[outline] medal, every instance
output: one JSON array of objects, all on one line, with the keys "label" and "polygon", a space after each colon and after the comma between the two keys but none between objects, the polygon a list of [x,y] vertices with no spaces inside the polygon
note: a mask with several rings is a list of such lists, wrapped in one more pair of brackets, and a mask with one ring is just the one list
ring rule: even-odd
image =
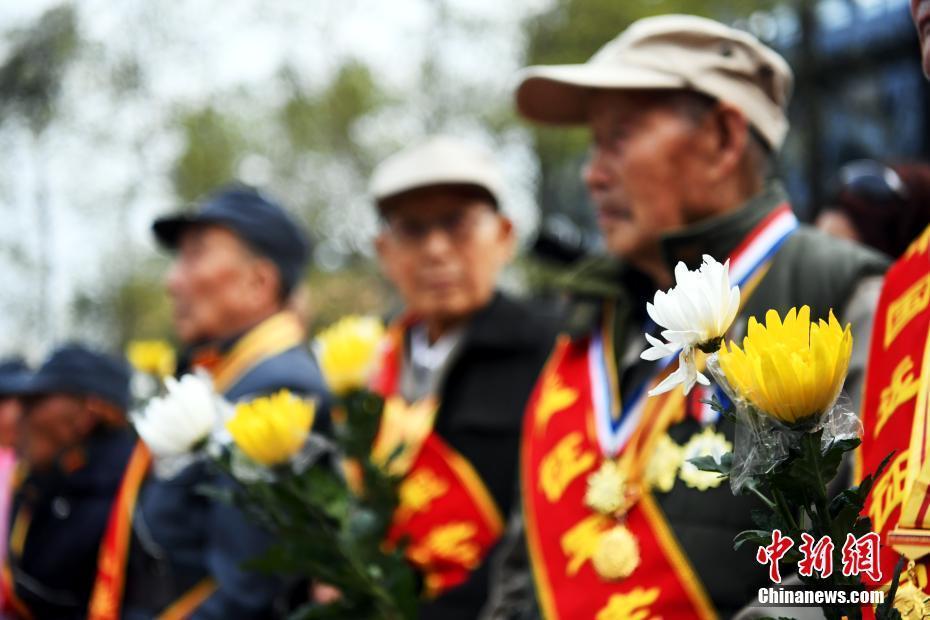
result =
[{"label": "medal", "polygon": [[635,536],[623,522],[626,514],[638,499],[639,486],[629,479],[620,462],[608,459],[601,464],[600,468],[588,476],[585,504],[595,512],[616,520],[616,524],[612,528],[601,533],[598,538],[591,559],[595,572],[603,579],[612,581],[626,578],[640,565],[639,545]]},{"label": "medal", "polygon": [[600,577],[606,580],[621,580],[632,574],[641,562],[638,543],[635,537],[625,525],[619,524],[601,534],[592,558],[592,563],[595,570]]},{"label": "medal", "polygon": [[725,478],[718,473],[699,470],[696,466],[689,462],[690,459],[702,456],[713,456],[718,462],[725,453],[732,451],[732,445],[722,433],[715,432],[712,427],[708,426],[700,433],[695,433],[682,448],[682,460],[679,476],[689,487],[702,491],[719,487]]},{"label": "medal", "polygon": [[657,440],[652,456],[648,462],[644,476],[645,483],[648,488],[657,490],[664,493],[671,491],[678,473],[679,468],[682,463],[682,448],[667,433]]}]

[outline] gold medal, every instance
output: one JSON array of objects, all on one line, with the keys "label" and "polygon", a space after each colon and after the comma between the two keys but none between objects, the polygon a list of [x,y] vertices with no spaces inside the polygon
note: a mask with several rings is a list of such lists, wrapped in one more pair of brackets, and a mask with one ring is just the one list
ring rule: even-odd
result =
[{"label": "gold medal", "polygon": [[587,506],[597,513],[610,516],[624,509],[628,492],[627,478],[617,462],[613,460],[605,460],[598,470],[589,475],[587,479],[587,488],[584,501]]},{"label": "gold medal", "polygon": [[595,570],[600,577],[606,580],[618,580],[626,578],[633,573],[640,563],[639,545],[635,537],[625,525],[617,525],[602,533],[598,541],[597,546],[592,557],[592,563]]},{"label": "gold medal", "polygon": [[893,604],[895,608],[900,614],[903,620],[922,620],[926,618],[930,618],[930,597],[910,581],[907,581],[900,584],[896,592]]},{"label": "gold medal", "polygon": [[682,448],[666,433],[658,439],[645,471],[644,478],[647,487],[665,493],[669,492],[673,488],[682,460]]},{"label": "gold medal", "polygon": [[682,448],[682,461],[679,474],[680,478],[690,487],[702,491],[713,488],[719,487],[725,478],[718,473],[699,470],[696,466],[689,462],[689,459],[701,456],[713,456],[718,462],[725,453],[732,451],[732,445],[722,433],[715,432],[713,428],[708,426],[700,433],[694,434]]}]

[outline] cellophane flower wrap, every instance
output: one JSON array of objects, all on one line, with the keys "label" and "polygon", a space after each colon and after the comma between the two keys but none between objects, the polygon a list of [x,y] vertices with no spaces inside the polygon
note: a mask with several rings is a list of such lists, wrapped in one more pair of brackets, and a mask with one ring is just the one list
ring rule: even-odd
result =
[{"label": "cellophane flower wrap", "polygon": [[823,450],[835,442],[854,439],[861,433],[861,422],[841,391],[847,374],[853,343],[849,325],[843,329],[831,311],[827,320],[811,321],[809,306],[798,309],[792,308],[782,319],[774,309],[767,311],[764,324],[751,317],[741,346],[733,342],[723,344],[719,352],[708,356],[707,369],[733,405],[732,413],[737,420],[730,484],[734,492],[739,492],[749,479],[771,471],[788,457],[791,448],[797,448],[805,435],[818,432]]}]

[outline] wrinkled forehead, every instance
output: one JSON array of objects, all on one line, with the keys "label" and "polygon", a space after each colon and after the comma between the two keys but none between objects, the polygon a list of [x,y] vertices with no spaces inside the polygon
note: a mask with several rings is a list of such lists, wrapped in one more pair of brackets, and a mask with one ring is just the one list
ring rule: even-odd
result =
[{"label": "wrinkled forehead", "polygon": [[589,125],[593,127],[602,127],[619,124],[634,124],[646,117],[659,115],[680,116],[691,118],[712,107],[714,100],[706,95],[686,90],[592,90],[587,98],[587,110]]}]

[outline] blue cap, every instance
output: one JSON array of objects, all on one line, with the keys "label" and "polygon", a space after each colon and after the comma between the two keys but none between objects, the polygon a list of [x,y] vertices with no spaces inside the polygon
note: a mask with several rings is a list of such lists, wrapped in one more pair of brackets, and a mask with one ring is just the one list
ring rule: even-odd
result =
[{"label": "blue cap", "polygon": [[177,249],[182,231],[193,225],[220,225],[229,228],[258,252],[272,261],[278,268],[285,293],[290,292],[300,279],[309,259],[310,245],[305,234],[299,224],[293,220],[281,206],[253,188],[239,185],[234,185],[220,189],[209,197],[192,213],[184,213],[158,218],[153,225],[153,231],[158,241],[167,248]]},{"label": "blue cap", "polygon": [[22,392],[24,386],[32,374],[28,366],[22,358],[15,357],[5,359],[0,362],[0,397],[14,396]]},{"label": "blue cap", "polygon": [[125,360],[97,352],[77,344],[68,344],[54,351],[37,371],[29,377],[19,389],[21,395],[42,395],[60,393],[98,397],[127,412],[130,401],[130,383],[131,371]]}]

